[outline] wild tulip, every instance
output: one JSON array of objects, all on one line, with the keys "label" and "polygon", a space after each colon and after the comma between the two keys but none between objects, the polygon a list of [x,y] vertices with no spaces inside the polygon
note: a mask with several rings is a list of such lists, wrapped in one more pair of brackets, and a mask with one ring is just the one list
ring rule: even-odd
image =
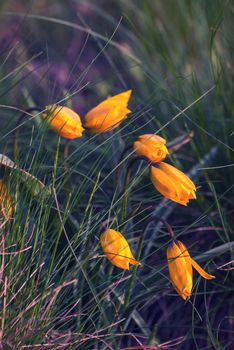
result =
[{"label": "wild tulip", "polygon": [[192,259],[188,251],[184,245],[181,241],[175,241],[168,247],[167,252],[167,257],[170,279],[175,289],[180,296],[185,300],[191,295],[193,284],[193,268],[195,268],[202,277],[209,280],[215,278],[215,276],[213,276],[204,271],[197,263],[197,262]]},{"label": "wild tulip", "polygon": [[100,243],[103,251],[110,262],[114,265],[125,270],[129,270],[129,266],[130,264],[135,265],[140,265],[140,264],[133,256],[131,250],[127,241],[123,235],[119,232],[112,229],[108,229],[101,235],[100,239]]},{"label": "wild tulip", "polygon": [[108,98],[89,111],[86,115],[84,125],[89,132],[93,134],[97,133],[101,133],[109,131],[119,126],[120,124],[131,111],[127,107],[132,91],[133,90],[129,90]]},{"label": "wild tulip", "polygon": [[141,156],[146,158],[150,161],[154,163],[159,162],[165,158],[169,153],[167,148],[166,145],[166,140],[161,137],[157,135],[151,134],[146,134],[139,136],[137,140],[134,142],[133,146],[135,151],[138,156]]},{"label": "wild tulip", "polygon": [[158,167],[151,167],[151,179],[156,189],[165,197],[173,201],[186,206],[190,199],[196,199],[196,193],[195,195],[196,188],[194,184],[189,177],[179,170],[173,166],[164,162],[160,162]]},{"label": "wild tulip", "polygon": [[81,137],[84,130],[83,126],[82,125],[80,117],[76,112],[69,108],[65,106],[49,105],[51,106],[46,106],[47,113],[42,114],[42,118],[46,120],[50,127],[57,133],[61,136],[68,139],[73,139]]}]

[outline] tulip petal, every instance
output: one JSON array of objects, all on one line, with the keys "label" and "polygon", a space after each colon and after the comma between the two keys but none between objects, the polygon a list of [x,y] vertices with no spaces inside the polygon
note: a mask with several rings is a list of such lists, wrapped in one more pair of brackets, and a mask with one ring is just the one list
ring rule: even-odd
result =
[{"label": "tulip petal", "polygon": [[165,197],[172,200],[173,201],[186,206],[189,200],[189,195],[187,191],[182,187],[180,183],[176,181],[162,170],[158,168],[152,167],[151,168],[151,179],[156,189]]},{"label": "tulip petal", "polygon": [[41,118],[47,121],[50,127],[61,136],[70,139],[81,137],[84,130],[81,121],[80,116],[76,112],[69,108],[65,106],[54,105],[45,106],[47,113],[41,114]]},{"label": "tulip petal", "polygon": [[132,90],[128,90],[126,91],[116,95],[112,96],[109,97],[98,105],[99,106],[103,105],[104,103],[107,106],[119,105],[123,107],[126,107],[131,96],[132,92]]},{"label": "tulip petal", "polygon": [[181,171],[175,167],[167,163],[162,162],[161,164],[160,162],[160,168],[164,171],[170,176],[181,183],[187,188],[194,191],[196,190],[196,188],[194,184],[190,178],[185,174]]},{"label": "tulip petal", "polygon": [[[151,177],[153,182],[155,186],[161,194],[170,199],[176,202],[186,206],[190,199],[195,199],[196,197],[195,192],[196,188],[192,181],[183,173],[171,165],[164,162],[160,162],[158,171],[151,171],[152,176]],[[161,173],[158,172],[161,170]]]},{"label": "tulip petal", "polygon": [[89,132],[93,134],[98,133],[106,132],[118,127],[122,120],[124,120],[127,115],[131,112],[127,107],[128,102],[131,95],[131,90],[126,91],[115,96],[110,97],[103,101],[93,108],[86,114],[85,119],[85,128],[89,130]]},{"label": "tulip petal", "polygon": [[192,265],[198,272],[203,278],[210,280],[210,279],[214,279],[216,277],[214,276],[209,274],[201,268],[199,264],[194,260],[191,257],[191,263]]},{"label": "tulip petal", "polygon": [[121,233],[117,231],[110,229],[108,229],[101,235],[100,240],[101,246],[106,256],[111,263],[116,266],[125,270],[129,270],[129,266],[130,264],[135,265],[140,265],[140,263],[136,260],[134,258],[132,254],[131,250],[127,241]]},{"label": "tulip petal", "polygon": [[168,198],[176,197],[176,193],[177,193],[176,189],[176,185],[174,181],[166,174],[161,170],[160,169],[155,167],[151,167],[151,179],[154,185],[159,192],[163,195]]},{"label": "tulip petal", "polygon": [[180,249],[177,243],[173,242],[167,249],[167,256],[169,272],[170,278],[173,285],[177,292],[184,300],[191,295],[192,287],[193,284],[192,279],[191,263],[189,267],[189,259],[187,259],[183,256],[183,252]]},{"label": "tulip petal", "polygon": [[[193,271],[191,261],[191,257],[187,249],[184,244],[180,241],[177,241],[177,244],[180,250],[183,257],[185,258],[187,269],[188,272],[191,277],[191,281],[193,276]],[[192,285],[191,288],[192,290]]]},{"label": "tulip petal", "polygon": [[165,158],[169,152],[168,151],[166,145],[165,147],[166,141],[166,140],[161,137],[157,135],[151,134],[146,134],[138,137],[138,139],[134,142],[133,146],[135,151],[138,156],[142,156],[146,158],[152,162],[155,163],[159,162]]}]

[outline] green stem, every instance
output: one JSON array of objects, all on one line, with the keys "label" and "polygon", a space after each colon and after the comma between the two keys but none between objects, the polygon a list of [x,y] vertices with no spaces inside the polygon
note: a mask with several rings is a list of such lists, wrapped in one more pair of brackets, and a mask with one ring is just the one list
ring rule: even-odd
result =
[{"label": "green stem", "polygon": [[146,231],[148,227],[151,222],[160,221],[165,225],[167,229],[169,234],[174,241],[176,239],[175,236],[174,232],[172,228],[167,221],[162,218],[155,215],[154,214],[153,218],[150,219],[147,223],[144,229],[144,233]]},{"label": "green stem", "polygon": [[54,165],[52,176],[52,186],[54,189],[55,185],[56,177],[58,162],[59,156],[59,149],[61,141],[61,137],[59,135],[58,140],[56,148],[56,152],[55,156]]},{"label": "green stem", "polygon": [[[126,294],[125,298],[124,309],[126,309],[127,308],[129,304],[134,282],[138,268],[137,266],[134,266],[133,270],[132,275],[129,281],[128,286],[126,289]],[[138,262],[140,258],[143,245],[143,239],[144,235],[142,235],[139,241],[137,250],[136,255],[136,259]]]},{"label": "green stem", "polygon": [[122,199],[121,214],[121,223],[123,223],[126,217],[127,210],[127,206],[129,191],[129,186],[131,175],[132,168],[136,161],[141,160],[139,157],[134,157],[131,161],[127,168],[127,169],[124,182],[124,187],[122,195]]},{"label": "green stem", "polygon": [[63,161],[64,171],[64,188],[67,196],[69,196],[69,195],[72,190],[72,184],[70,175],[68,171],[68,163],[67,161],[69,152],[69,148],[71,141],[70,139],[67,139],[65,142],[63,154],[64,163]]},{"label": "green stem", "polygon": [[64,147],[64,170],[66,174],[68,170],[67,158],[68,159],[69,146],[71,141],[70,139],[66,139],[66,141]]},{"label": "green stem", "polygon": [[[138,247],[136,255],[136,260],[139,261],[142,250],[144,237],[148,227],[150,223],[157,221],[161,221],[166,227],[168,230],[169,235],[175,240],[175,237],[174,232],[172,228],[167,221],[157,216],[155,216],[150,219],[149,219],[144,228],[143,233],[139,241]],[[135,266],[131,277],[129,281],[128,286],[126,289],[126,293],[125,300],[123,307],[124,310],[126,310],[130,302],[130,298],[132,293],[133,285],[135,280],[136,274],[138,268]]]},{"label": "green stem", "polygon": [[128,145],[130,146],[125,147],[120,156],[118,163],[116,167],[116,171],[115,176],[116,186],[118,187],[120,179],[120,173],[121,167],[120,167],[126,158],[125,159],[125,155],[126,155],[128,151],[132,149],[132,145]]}]

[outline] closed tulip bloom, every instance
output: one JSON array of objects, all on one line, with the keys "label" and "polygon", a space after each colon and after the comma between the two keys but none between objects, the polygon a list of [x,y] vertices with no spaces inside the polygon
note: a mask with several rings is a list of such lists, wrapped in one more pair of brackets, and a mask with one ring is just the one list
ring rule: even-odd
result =
[{"label": "closed tulip bloom", "polygon": [[1,217],[3,216],[6,218],[8,218],[12,216],[13,210],[12,199],[8,193],[7,187],[6,186],[2,180],[0,180],[0,203],[1,207],[0,211],[1,213]]},{"label": "closed tulip bloom", "polygon": [[121,233],[112,229],[108,229],[101,235],[100,239],[100,243],[103,250],[103,251],[110,262],[114,265],[125,270],[129,270],[129,266],[130,264],[135,265],[140,265],[140,264],[133,256],[131,250],[127,241]]},{"label": "closed tulip bloom", "polygon": [[154,163],[159,162],[165,158],[169,153],[167,148],[166,145],[166,140],[161,137],[157,135],[151,134],[146,134],[139,136],[139,138],[134,142],[133,146],[135,151],[138,156],[146,157],[149,160]]},{"label": "closed tulip bloom", "polygon": [[127,107],[132,91],[131,89],[127,91],[119,94],[108,98],[89,111],[86,115],[84,125],[89,132],[93,134],[98,133],[102,133],[113,129],[119,126],[122,121],[127,115],[127,114],[131,112]]},{"label": "closed tulip bloom", "polygon": [[171,165],[164,162],[159,163],[159,168],[151,167],[151,179],[154,185],[159,192],[165,197],[173,201],[186,206],[190,199],[196,199],[196,193],[195,195],[196,188],[193,182],[189,178],[189,177],[179,170]]},{"label": "closed tulip bloom", "polygon": [[49,124],[51,128],[61,136],[68,139],[73,139],[81,137],[84,130],[82,126],[81,120],[79,115],[71,109],[65,106],[57,106],[49,105],[51,106],[46,106],[47,113],[42,114],[42,118],[46,120]]},{"label": "closed tulip bloom", "polygon": [[183,243],[179,241],[175,241],[169,246],[167,250],[167,257],[170,279],[174,287],[177,292],[184,300],[191,295],[193,284],[193,268],[195,268],[202,277],[209,280],[215,278],[215,276],[213,276],[204,271],[191,257],[189,253]]}]

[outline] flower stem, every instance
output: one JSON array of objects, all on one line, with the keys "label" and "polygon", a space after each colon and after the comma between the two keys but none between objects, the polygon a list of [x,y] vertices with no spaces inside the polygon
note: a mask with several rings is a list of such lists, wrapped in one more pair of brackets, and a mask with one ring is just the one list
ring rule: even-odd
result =
[{"label": "flower stem", "polygon": [[137,160],[142,160],[138,157],[134,157],[131,161],[127,168],[124,183],[124,188],[121,197],[122,197],[121,216],[121,224],[125,220],[127,211],[127,206],[129,190],[129,186],[131,175],[132,169]]},{"label": "flower stem", "polygon": [[[126,289],[125,299],[124,304],[124,309],[125,311],[128,306],[130,301],[130,299],[132,292],[134,283],[136,276],[136,275],[138,268],[137,266],[134,266],[132,274],[128,284],[128,286]],[[142,251],[144,235],[142,235],[139,240],[139,241],[136,254],[136,260],[138,261],[140,260],[141,252]]]},{"label": "flower stem", "polygon": [[[139,262],[141,253],[143,246],[143,242],[146,231],[150,223],[154,222],[155,221],[160,221],[165,225],[168,230],[168,232],[173,239],[174,241],[175,239],[174,231],[167,221],[157,216],[153,216],[155,217],[150,218],[146,224],[142,234],[140,238],[136,255],[136,258]],[[123,307],[123,312],[128,307],[134,286],[134,282],[136,277],[137,267],[134,267],[131,278],[130,279],[128,284],[128,288],[126,288],[125,301]],[[153,206],[150,206],[146,209],[152,209]]]},{"label": "flower stem", "polygon": [[65,175],[68,171],[68,166],[67,162],[69,151],[69,146],[71,142],[71,140],[70,139],[66,139],[64,147],[63,155],[64,161],[64,169]]},{"label": "flower stem", "polygon": [[174,232],[172,228],[168,222],[162,218],[155,215],[150,219],[149,220],[145,226],[145,227],[143,232],[145,233],[150,223],[155,222],[160,221],[165,225],[167,229],[169,234],[174,241],[176,239],[175,236]]},{"label": "flower stem", "polygon": [[128,151],[132,149],[132,145],[128,145],[130,146],[126,146],[122,152],[119,159],[118,163],[116,167],[116,171],[115,176],[116,186],[118,186],[119,185],[120,177],[121,166],[126,158],[125,157]]},{"label": "flower stem", "polygon": [[71,141],[70,139],[66,139],[63,152],[63,158],[64,176],[64,181],[63,185],[66,193],[66,196],[70,196],[70,194],[72,191],[72,185],[71,176],[69,173],[68,163],[67,161],[69,153],[69,147],[71,143]]}]

